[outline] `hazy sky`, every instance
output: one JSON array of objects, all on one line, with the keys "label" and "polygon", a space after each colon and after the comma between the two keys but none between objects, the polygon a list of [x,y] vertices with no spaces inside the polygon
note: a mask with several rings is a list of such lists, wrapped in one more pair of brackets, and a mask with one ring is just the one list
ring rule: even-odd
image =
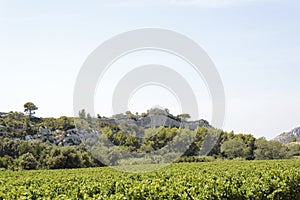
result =
[{"label": "hazy sky", "polygon": [[[24,102],[33,101],[39,108],[37,116],[50,116],[73,115],[73,92],[76,78],[81,66],[90,53],[103,42],[115,35],[134,29],[150,27],[169,29],[184,34],[202,46],[214,62],[221,76],[225,89],[227,107],[226,112],[225,130],[252,134],[272,138],[281,132],[289,130],[300,125],[300,6],[299,1],[257,0],[155,0],[73,1],[40,1],[36,0],[20,1],[0,0],[0,111],[22,111]],[[118,65],[126,69],[138,64],[146,64],[151,62],[177,65],[178,69],[184,65],[175,59],[156,52],[144,52],[123,59],[113,67],[103,86],[99,85],[98,91],[95,95],[96,103],[95,110],[102,115],[109,115],[111,110],[109,96],[119,78]],[[161,88],[152,86],[136,93],[130,101],[130,109],[141,112],[155,104],[170,108],[171,112],[180,112],[175,97]],[[202,118],[211,119],[211,108],[209,96],[203,82],[193,79],[189,70],[181,70],[196,90],[201,91],[198,95]]]}]

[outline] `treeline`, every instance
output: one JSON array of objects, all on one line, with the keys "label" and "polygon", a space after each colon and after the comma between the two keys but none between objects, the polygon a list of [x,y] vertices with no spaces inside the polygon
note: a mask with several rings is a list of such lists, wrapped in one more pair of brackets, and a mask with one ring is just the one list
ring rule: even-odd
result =
[{"label": "treeline", "polygon": [[46,127],[51,131],[64,131],[75,128],[74,118],[73,117],[69,117],[63,116],[59,118],[42,118],[34,117],[27,115],[24,114],[20,112],[11,112],[3,114],[0,117],[0,136],[7,138],[19,138],[24,139],[26,135],[33,135],[38,133],[40,127]]},{"label": "treeline", "polygon": [[89,167],[102,166],[101,163],[96,160],[81,146],[65,146],[65,147],[53,145],[49,143],[41,142],[37,141],[31,142],[20,140],[12,140],[7,138],[0,141],[0,168],[4,168],[13,170],[24,169],[28,170],[33,169],[53,169],[74,168]]},{"label": "treeline", "polygon": [[[177,128],[162,127],[155,129],[146,129],[144,138],[140,138],[136,137],[135,133],[127,134],[121,130],[116,133],[106,126],[98,136],[107,138],[120,148],[132,154],[137,153],[141,155],[160,149],[168,145],[168,142],[185,138],[183,134],[189,134],[193,136],[193,141],[189,147],[180,158],[176,159],[175,162],[200,162],[213,161],[217,159],[231,159],[254,160],[285,159],[300,155],[300,145],[289,146],[285,146],[278,142],[272,141],[268,141],[263,138],[256,139],[251,134],[235,134],[232,132],[228,133],[221,130],[220,135],[217,130],[204,127],[200,127],[193,131],[186,130],[181,133],[180,137],[176,138],[181,130]],[[92,144],[92,150],[86,148],[89,147],[84,145],[76,146],[57,146],[48,142],[16,140],[5,138],[0,141],[0,168],[16,170],[21,169],[51,169],[74,168],[102,166],[106,164],[96,159],[103,158],[105,152],[111,156],[115,156],[113,153],[108,151],[105,146],[102,146],[97,143]],[[167,160],[168,154],[159,156],[152,160],[142,155],[139,159],[124,156],[120,159],[107,158],[116,163],[108,163],[114,165],[125,164],[148,164],[160,162],[169,162],[173,160]],[[208,134],[219,134],[217,140],[212,147],[207,147],[211,151],[206,155],[200,155],[203,150]],[[163,161],[160,159],[167,159]]]},{"label": "treeline", "polygon": [[[167,151],[162,155],[158,154],[154,159],[147,158],[146,154],[160,149],[167,146],[170,141],[176,141],[185,140],[188,136],[192,142],[180,158],[175,160],[175,162],[199,162],[212,161],[218,159],[264,160],[279,159],[288,159],[296,156],[300,156],[300,145],[286,146],[279,142],[275,141],[269,141],[264,138],[256,139],[252,134],[236,134],[206,127],[200,127],[195,130],[177,129],[179,128],[160,127],[162,128],[150,129],[146,129],[144,137],[139,139],[135,131],[130,132],[134,134],[126,134],[123,129],[114,134],[111,129],[107,128],[102,129],[102,133],[117,146],[121,146],[126,152],[137,153],[141,154],[140,160],[137,159],[138,155],[131,159],[130,155],[121,155],[125,157],[116,164],[137,164],[142,163],[147,164],[161,162],[161,159],[166,159],[165,163],[172,160],[172,154],[181,150],[176,147],[171,150]],[[98,152],[108,152],[107,148],[100,145],[97,149],[97,144],[94,144],[93,148],[95,151],[94,156]],[[117,163],[109,163],[113,165]]]},{"label": "treeline", "polygon": [[[153,163],[170,162],[180,153],[181,157],[174,162],[199,162],[212,161],[218,159],[233,159],[254,160],[285,159],[297,156],[300,156],[300,145],[287,146],[275,141],[268,141],[264,138],[256,138],[250,134],[234,134],[234,132],[227,132],[207,127],[199,127],[195,130],[181,129],[174,127],[159,127],[146,129],[137,125],[128,123],[123,123],[118,125],[105,123],[99,118],[93,118],[88,114],[82,113],[79,118],[68,117],[52,118],[41,118],[33,117],[33,111],[28,115],[18,112],[0,113],[0,168],[13,169],[49,169],[72,168],[102,166],[106,164],[112,165],[127,164],[138,164],[142,163],[147,164]],[[51,135],[61,136],[67,135],[67,131],[71,129],[77,128],[77,134],[81,134],[92,133],[93,137],[87,137],[79,146],[59,146],[55,145],[46,137],[42,140],[25,140],[26,136],[30,136],[38,134],[40,127],[47,127]],[[188,138],[191,142],[189,146],[181,149],[180,145],[175,145],[168,148],[166,152],[161,151],[154,159],[146,156],[148,154],[163,149],[172,142],[179,144]],[[119,155],[117,151],[109,146],[103,145],[100,140],[108,139],[113,145],[129,153],[124,155]],[[37,107],[30,105],[29,109],[34,109]]]}]

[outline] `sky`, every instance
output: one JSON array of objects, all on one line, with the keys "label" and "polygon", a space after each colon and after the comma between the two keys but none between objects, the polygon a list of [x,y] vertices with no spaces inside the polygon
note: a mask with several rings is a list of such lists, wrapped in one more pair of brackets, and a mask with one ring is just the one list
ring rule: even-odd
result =
[{"label": "sky", "polygon": [[[283,132],[300,126],[300,86],[299,82],[300,66],[300,2],[296,0],[159,0],[153,0],[69,1],[40,1],[36,0],[20,1],[0,0],[0,112],[23,111],[23,104],[32,100],[39,108],[36,115],[40,117],[73,115],[73,93],[77,76],[84,62],[94,49],[112,37],[127,31],[143,28],[160,28],[176,31],[192,39],[202,47],[213,61],[220,75],[225,89],[226,101],[226,117],[223,129],[229,131],[233,130],[237,133],[249,133],[259,137],[263,136],[270,139]],[[115,86],[120,78],[135,66],[152,63],[172,66],[188,80],[196,94],[200,111],[200,117],[210,121],[212,116],[211,99],[203,80],[195,77],[187,64],[169,55],[159,52],[144,51],[124,57],[114,64],[99,83],[95,98],[95,112],[107,116],[112,115],[111,98]],[[141,112],[155,105],[169,108],[172,113],[180,113],[180,106],[176,97],[164,88],[151,85],[136,91],[128,101],[130,110]]]}]

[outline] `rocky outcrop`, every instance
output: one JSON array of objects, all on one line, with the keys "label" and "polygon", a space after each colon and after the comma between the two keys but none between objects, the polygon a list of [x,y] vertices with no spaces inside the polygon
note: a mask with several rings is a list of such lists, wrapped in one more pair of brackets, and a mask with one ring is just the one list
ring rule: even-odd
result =
[{"label": "rocky outcrop", "polygon": [[[109,118],[104,117],[95,119],[86,119],[88,123],[95,121],[100,121],[101,127],[110,126],[112,127],[112,132],[116,133],[120,130],[122,130],[126,133],[130,133],[135,132],[138,138],[143,138],[144,130],[148,128],[167,127],[188,128],[192,130],[196,129],[198,127],[211,127],[207,121],[203,120],[191,121],[187,121],[180,118],[171,114],[165,110],[156,108],[149,110],[150,111],[141,115],[134,115],[130,113],[124,114],[118,114],[113,116]],[[45,142],[47,141],[53,144],[61,146],[65,146],[80,145],[82,141],[88,138],[92,138],[97,139],[98,135],[97,130],[99,131],[99,129],[87,128],[81,128],[79,127],[67,130],[51,130],[44,125],[38,127],[37,131],[33,134],[27,135],[25,137],[15,138],[13,139],[20,139],[28,141],[33,141],[35,140]],[[4,136],[7,127],[0,124],[0,136]],[[19,119],[24,118],[24,113],[14,113],[14,118]],[[0,117],[7,117],[7,113],[0,113]],[[15,129],[15,131],[25,131],[24,127],[20,129]]]},{"label": "rocky outcrop", "polygon": [[51,134],[51,132],[48,128],[44,126],[40,126],[38,132],[39,134],[43,135],[47,135]]},{"label": "rocky outcrop", "polygon": [[115,115],[111,118],[102,118],[99,120],[105,123],[106,123],[118,125],[126,123],[129,124],[135,125],[139,127],[145,128],[158,127],[162,126],[167,127],[188,128],[192,130],[197,129],[195,128],[200,127],[204,126],[207,127],[211,127],[207,121],[206,120],[188,121],[183,121],[179,118],[163,110],[156,108],[155,109],[151,109],[149,113],[145,116],[137,116],[139,115],[132,116],[128,116],[123,114],[119,114]]},{"label": "rocky outcrop", "polygon": [[300,138],[300,127],[299,127],[297,128],[296,128],[288,132],[285,132],[279,135],[272,140],[277,141],[278,141],[282,143],[286,143],[295,142],[292,140],[299,140]]},{"label": "rocky outcrop", "polygon": [[0,112],[0,117],[7,117],[8,115],[8,113],[2,112]]}]

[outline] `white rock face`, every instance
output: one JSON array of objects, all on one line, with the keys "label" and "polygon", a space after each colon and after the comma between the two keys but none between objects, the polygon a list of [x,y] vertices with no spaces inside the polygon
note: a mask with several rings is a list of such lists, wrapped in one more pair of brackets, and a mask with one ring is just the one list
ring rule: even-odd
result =
[{"label": "white rock face", "polygon": [[288,143],[291,142],[294,138],[299,139],[300,139],[300,127],[296,128],[290,131],[291,132],[286,132],[279,135],[272,140],[277,141],[284,143]]},{"label": "white rock face", "polygon": [[47,127],[41,126],[39,128],[39,133],[43,135],[47,135],[51,134],[51,132]]},{"label": "white rock face", "polygon": [[293,135],[296,137],[300,138],[300,128],[297,128],[293,130]]},{"label": "white rock face", "polygon": [[174,127],[189,128],[192,130],[196,129],[199,126],[211,127],[208,122],[204,120],[190,121],[181,121],[179,118],[168,113],[164,110],[156,108],[152,109],[151,109],[147,116],[141,117],[143,116],[135,116],[131,118],[126,115],[122,114],[114,115],[113,118],[104,118],[100,119],[100,121],[111,124],[114,124],[119,125],[123,123],[136,125],[137,126],[145,128],[158,127],[162,126],[167,127]]}]

